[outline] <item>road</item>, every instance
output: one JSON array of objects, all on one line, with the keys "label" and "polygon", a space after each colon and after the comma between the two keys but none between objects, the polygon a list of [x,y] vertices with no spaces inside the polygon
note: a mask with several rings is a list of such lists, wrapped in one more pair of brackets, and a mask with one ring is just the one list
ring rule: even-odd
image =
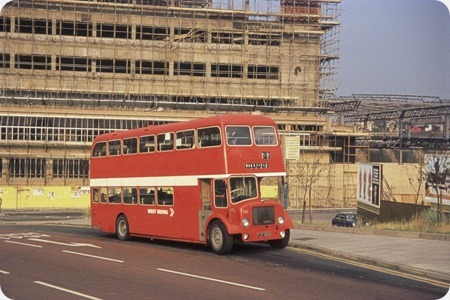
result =
[{"label": "road", "polygon": [[327,299],[337,297],[351,299],[438,299],[445,295],[446,289],[407,279],[311,254],[297,249],[274,250],[263,244],[238,244],[228,256],[216,256],[205,246],[143,239],[134,239],[128,242],[120,242],[116,238],[85,227],[41,225],[7,225],[0,227],[0,285],[4,294],[11,299],[209,299],[300,299]]}]

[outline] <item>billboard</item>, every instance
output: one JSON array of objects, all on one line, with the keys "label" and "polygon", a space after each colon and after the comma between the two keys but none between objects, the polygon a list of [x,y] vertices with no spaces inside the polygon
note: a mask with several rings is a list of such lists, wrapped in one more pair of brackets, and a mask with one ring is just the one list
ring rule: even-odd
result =
[{"label": "billboard", "polygon": [[378,164],[358,164],[358,175],[357,194],[358,202],[374,207],[379,208],[380,206],[381,189],[382,177],[382,165]]}]

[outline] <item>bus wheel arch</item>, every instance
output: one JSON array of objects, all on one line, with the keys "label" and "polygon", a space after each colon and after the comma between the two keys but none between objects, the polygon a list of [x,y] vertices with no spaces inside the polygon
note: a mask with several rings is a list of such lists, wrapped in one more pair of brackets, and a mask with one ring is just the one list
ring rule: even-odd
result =
[{"label": "bus wheel arch", "polygon": [[275,249],[283,249],[288,245],[290,238],[290,229],[286,229],[285,231],[285,235],[283,238],[275,240],[269,240],[268,242],[271,247]]},{"label": "bus wheel arch", "polygon": [[119,240],[124,241],[125,241],[130,239],[130,233],[129,224],[126,216],[122,213],[120,214],[119,214],[116,220],[116,234]]},{"label": "bus wheel arch", "polygon": [[211,221],[208,227],[208,244],[211,248],[213,252],[219,255],[223,255],[231,252],[233,246],[234,240],[233,236],[228,233],[226,227],[221,220],[217,219]]}]

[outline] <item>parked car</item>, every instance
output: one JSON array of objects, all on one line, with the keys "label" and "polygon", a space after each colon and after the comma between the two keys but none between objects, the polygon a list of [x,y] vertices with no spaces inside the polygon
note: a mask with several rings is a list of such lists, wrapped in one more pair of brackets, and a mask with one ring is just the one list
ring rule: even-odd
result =
[{"label": "parked car", "polygon": [[355,227],[357,224],[357,214],[355,213],[338,213],[332,220],[332,226],[351,227]]}]

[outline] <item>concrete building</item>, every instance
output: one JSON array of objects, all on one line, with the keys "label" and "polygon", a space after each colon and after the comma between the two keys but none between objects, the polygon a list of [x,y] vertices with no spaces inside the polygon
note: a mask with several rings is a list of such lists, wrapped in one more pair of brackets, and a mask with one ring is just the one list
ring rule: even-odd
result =
[{"label": "concrete building", "polygon": [[93,138],[101,133],[227,113],[259,113],[268,115],[276,121],[283,136],[298,136],[298,148],[308,152],[320,152],[326,162],[355,163],[355,134],[352,129],[335,126],[324,116],[326,109],[323,104],[327,94],[336,87],[333,80],[338,54],[339,0],[191,0],[15,0],[3,8],[0,19],[0,167],[1,171],[0,184],[4,208],[51,207],[88,207],[89,151]]}]

